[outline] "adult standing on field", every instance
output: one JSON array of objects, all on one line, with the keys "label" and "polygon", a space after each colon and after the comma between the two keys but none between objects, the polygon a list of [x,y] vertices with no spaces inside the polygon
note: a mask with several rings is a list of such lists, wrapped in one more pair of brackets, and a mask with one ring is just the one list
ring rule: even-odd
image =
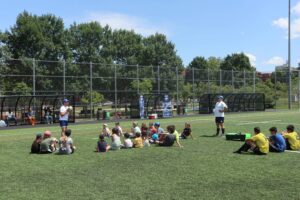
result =
[{"label": "adult standing on field", "polygon": [[224,112],[228,109],[228,107],[224,101],[223,102],[224,97],[222,96],[218,96],[217,101],[217,102],[214,109],[213,110],[215,118],[216,128],[216,136],[218,136],[220,132],[220,128],[222,132],[221,136],[225,134],[224,118],[225,116]]},{"label": "adult standing on field", "polygon": [[72,109],[71,105],[70,107],[69,105],[69,101],[68,99],[64,99],[63,101],[63,105],[60,108],[59,120],[61,129],[61,135],[62,137],[65,136],[65,131],[67,130],[68,126],[69,113]]}]

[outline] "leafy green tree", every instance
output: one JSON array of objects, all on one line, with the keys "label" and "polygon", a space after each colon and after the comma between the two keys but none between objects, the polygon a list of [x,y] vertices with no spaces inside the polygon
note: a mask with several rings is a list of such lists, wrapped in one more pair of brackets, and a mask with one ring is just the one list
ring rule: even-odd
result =
[{"label": "leafy green tree", "polygon": [[139,93],[142,94],[148,94],[152,93],[153,86],[152,84],[152,80],[150,79],[145,79],[140,81],[136,80],[132,81],[131,84],[132,89],[137,90],[139,90]]},{"label": "leafy green tree", "polygon": [[[96,91],[92,91],[92,102],[95,106],[95,104],[99,104],[103,102],[104,100],[104,96],[100,93]],[[81,97],[81,102],[85,104],[89,104],[91,101],[91,94],[90,92],[86,92],[82,98]]]},{"label": "leafy green tree", "polygon": [[207,59],[208,67],[211,71],[216,71],[220,70],[220,66],[222,62],[222,59],[220,58],[214,57],[210,57]]},{"label": "leafy green tree", "polygon": [[[46,60],[55,61],[65,59],[70,55],[65,40],[65,33],[63,20],[50,14],[39,16],[33,15],[25,11],[18,15],[15,26],[14,24],[10,30],[5,32],[5,36],[3,40],[7,49],[10,53],[10,57],[20,60],[9,60],[8,64],[10,69],[10,74],[21,75],[15,78],[14,82],[23,82],[30,86],[31,80],[23,74],[27,75],[32,74],[34,70],[37,75],[42,75],[44,78],[36,78],[36,85],[39,86],[41,91],[50,90],[61,90],[61,87],[52,80],[45,78],[47,76],[53,76],[58,74],[62,75],[62,66],[55,63],[40,61],[38,60]],[[35,64],[32,59],[36,60]]]},{"label": "leafy green tree", "polygon": [[26,83],[22,82],[17,82],[19,83],[15,83],[15,84],[12,91],[13,91],[14,94],[23,95],[30,95],[32,91],[33,90],[29,87],[28,87]]},{"label": "leafy green tree", "polygon": [[90,23],[75,24],[77,23],[72,24],[68,30],[67,28],[67,36],[70,49],[72,53],[72,62],[87,63],[91,62],[96,63],[110,63],[112,59],[111,60],[110,54],[112,31],[109,26],[102,27],[98,22],[88,22]]},{"label": "leafy green tree", "polygon": [[181,58],[177,54],[175,46],[172,42],[168,41],[165,35],[156,33],[156,34],[150,36],[143,39],[144,49],[141,60],[140,64],[147,66],[153,66],[153,75],[156,80],[153,88],[157,91],[159,87],[162,92],[168,92],[172,93],[172,91],[176,91],[176,76],[177,78],[176,70],[178,70],[179,78],[179,82],[182,83],[183,78],[181,75],[184,69],[183,64]]},{"label": "leafy green tree", "polygon": [[19,14],[17,18],[16,23],[10,30],[6,32],[7,36],[6,43],[13,57],[14,58],[18,59],[23,57],[39,59],[40,60],[58,60],[65,59],[68,54],[65,38],[64,24],[62,19],[50,14],[39,16],[30,14],[26,11],[22,12],[24,13]]},{"label": "leafy green tree", "polygon": [[[197,81],[197,80],[201,79],[200,77],[204,75],[208,76],[207,75],[209,67],[207,60],[203,57],[196,56],[188,66],[186,70],[186,73],[185,78],[186,82],[191,83],[192,83],[193,79]],[[206,80],[208,79],[206,78],[205,78]]]},{"label": "leafy green tree", "polygon": [[220,68],[223,70],[244,71],[242,70],[250,71],[254,71],[255,69],[256,68],[252,67],[249,59],[244,53],[233,53],[235,54],[227,55],[223,61],[220,65]]}]

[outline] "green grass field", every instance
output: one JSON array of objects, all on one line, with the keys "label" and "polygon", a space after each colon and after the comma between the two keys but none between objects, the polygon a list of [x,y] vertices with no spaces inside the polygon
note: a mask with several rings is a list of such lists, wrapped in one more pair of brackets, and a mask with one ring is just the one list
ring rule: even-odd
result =
[{"label": "green grass field", "polygon": [[[266,156],[244,155],[232,154],[242,143],[237,141],[227,141],[221,137],[210,137],[215,131],[214,120],[213,116],[205,116],[178,118],[160,120],[163,128],[170,124],[175,124],[178,131],[182,131],[185,121],[191,122],[194,140],[190,139],[182,141],[184,148],[173,147],[169,148],[155,147],[141,149],[123,150],[101,154],[93,152],[101,128],[101,124],[70,125],[74,142],[78,150],[72,155],[68,156],[52,155],[29,155],[29,150],[36,133],[44,131],[46,127],[41,127],[11,130],[7,129],[0,131],[0,199],[6,200],[15,199],[140,199],[275,199],[300,199],[300,177],[299,173],[300,165],[300,154],[287,152],[281,154],[271,153]],[[259,126],[268,135],[268,127],[276,126],[283,131],[288,124],[293,124],[300,133],[299,112],[294,111],[288,112],[281,111],[279,112],[268,112],[233,114],[227,114],[225,123],[227,132],[252,132],[254,126]],[[51,130],[56,138],[61,133],[58,125],[47,128]],[[123,129],[129,129],[131,122],[122,122]],[[108,123],[111,128],[113,123]]]}]

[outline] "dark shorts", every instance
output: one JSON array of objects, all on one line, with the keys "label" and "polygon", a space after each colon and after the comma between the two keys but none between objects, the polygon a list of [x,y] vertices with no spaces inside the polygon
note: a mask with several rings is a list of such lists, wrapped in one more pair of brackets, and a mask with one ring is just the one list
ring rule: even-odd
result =
[{"label": "dark shorts", "polygon": [[266,155],[266,153],[262,153],[259,149],[260,148],[256,147],[253,149],[253,153],[257,155]]},{"label": "dark shorts", "polygon": [[67,127],[68,125],[68,121],[64,120],[60,120],[59,123],[60,121],[60,126],[63,127]]},{"label": "dark shorts", "polygon": [[224,117],[216,117],[215,119],[215,123],[221,124],[219,123],[224,123]]}]

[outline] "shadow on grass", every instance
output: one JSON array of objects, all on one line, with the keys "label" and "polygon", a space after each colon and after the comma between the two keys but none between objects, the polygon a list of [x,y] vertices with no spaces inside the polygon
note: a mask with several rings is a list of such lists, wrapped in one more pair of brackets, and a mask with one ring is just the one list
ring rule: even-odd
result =
[{"label": "shadow on grass", "polygon": [[214,138],[218,138],[220,136],[212,135],[202,135],[199,137],[207,137]]}]

